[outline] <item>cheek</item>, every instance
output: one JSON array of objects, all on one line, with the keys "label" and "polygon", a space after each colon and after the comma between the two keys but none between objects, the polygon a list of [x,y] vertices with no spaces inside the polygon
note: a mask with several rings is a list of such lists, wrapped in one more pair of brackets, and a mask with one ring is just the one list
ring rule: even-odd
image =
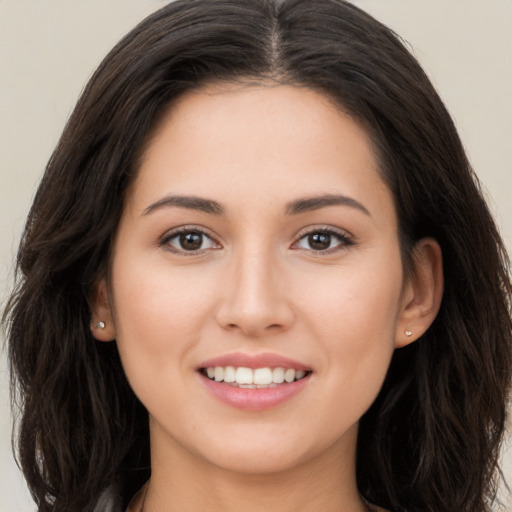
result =
[{"label": "cheek", "polygon": [[159,264],[138,263],[133,261],[120,262],[114,270],[113,285],[119,330],[118,334],[126,332],[128,326],[136,331],[143,330],[147,333],[157,334],[162,330],[169,331],[168,335],[176,329],[190,328],[194,324],[194,320],[207,305],[207,293],[210,285],[204,279],[212,280],[206,276],[201,276],[197,270],[174,268],[164,261]]},{"label": "cheek", "polygon": [[379,332],[384,336],[395,324],[399,312],[402,282],[402,269],[384,265],[375,265],[358,267],[352,266],[340,267],[322,275],[309,272],[307,282],[302,277],[302,286],[297,287],[296,292],[299,296],[304,316],[328,334],[331,330],[333,335],[346,333],[361,338],[374,332],[378,336]]},{"label": "cheek", "polygon": [[172,269],[167,265],[155,265],[139,264],[135,261],[118,261],[113,271],[112,285],[114,292],[115,318],[117,342],[125,371],[129,379],[143,380],[149,374],[162,377],[168,384],[172,383],[182,369],[188,352],[193,349],[197,342],[210,306],[207,291],[209,287],[202,279],[194,278],[182,269]]},{"label": "cheek", "polygon": [[297,294],[301,294],[301,317],[325,356],[321,363],[325,367],[335,371],[328,372],[334,386],[336,379],[341,379],[347,384],[366,390],[373,396],[378,392],[387,371],[394,348],[397,320],[401,303],[402,272],[399,258],[390,258],[387,265],[385,257],[381,261],[374,259],[371,265],[352,266],[336,269],[328,279],[321,276],[311,276],[304,288],[308,293],[297,290]]}]

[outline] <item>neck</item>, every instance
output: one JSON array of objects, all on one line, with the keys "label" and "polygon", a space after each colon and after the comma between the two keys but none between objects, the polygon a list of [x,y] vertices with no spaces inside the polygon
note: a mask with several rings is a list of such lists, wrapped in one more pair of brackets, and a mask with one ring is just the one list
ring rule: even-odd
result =
[{"label": "neck", "polygon": [[271,510],[277,512],[316,512],[320,510],[327,512],[367,512],[368,508],[358,494],[355,476],[355,441],[358,433],[355,427],[348,444],[346,439],[337,443],[317,456],[279,471],[234,471],[213,465],[168,439],[164,440],[158,436],[152,436],[152,478],[144,501],[145,489],[140,493],[133,509],[138,512],[144,500],[143,511],[182,512],[202,510],[230,512]]}]

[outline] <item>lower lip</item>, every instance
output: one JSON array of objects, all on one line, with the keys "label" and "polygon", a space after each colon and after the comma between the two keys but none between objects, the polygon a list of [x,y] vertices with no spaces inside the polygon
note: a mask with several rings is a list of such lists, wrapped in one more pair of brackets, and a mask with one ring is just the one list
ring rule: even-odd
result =
[{"label": "lower lip", "polygon": [[252,389],[235,387],[225,383],[212,380],[207,377],[200,374],[201,379],[209,391],[217,398],[224,403],[236,408],[249,411],[259,411],[275,407],[287,401],[299,393],[307,384],[311,374],[291,383],[281,384],[271,388]]}]

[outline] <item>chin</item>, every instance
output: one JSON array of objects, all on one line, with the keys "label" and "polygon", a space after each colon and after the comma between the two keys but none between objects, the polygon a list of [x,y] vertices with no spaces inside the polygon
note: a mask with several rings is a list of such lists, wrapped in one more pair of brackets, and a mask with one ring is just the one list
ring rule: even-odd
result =
[{"label": "chin", "polygon": [[295,468],[301,466],[304,462],[301,457],[293,457],[289,454],[283,453],[275,454],[272,456],[262,456],[261,450],[256,450],[249,454],[246,449],[244,453],[239,453],[233,456],[221,456],[214,459],[214,465],[220,469],[229,472],[248,476],[261,477],[287,471]]},{"label": "chin", "polygon": [[[252,431],[253,435],[242,435],[237,438],[234,434],[219,444],[211,442],[202,453],[202,457],[214,466],[229,472],[247,475],[261,476],[288,471],[299,468],[329,450],[336,441],[330,442],[326,438],[320,445],[313,437],[308,441],[301,433],[294,436],[292,432],[283,432],[278,437],[262,429],[259,433]],[[322,439],[319,435],[317,439]]]}]

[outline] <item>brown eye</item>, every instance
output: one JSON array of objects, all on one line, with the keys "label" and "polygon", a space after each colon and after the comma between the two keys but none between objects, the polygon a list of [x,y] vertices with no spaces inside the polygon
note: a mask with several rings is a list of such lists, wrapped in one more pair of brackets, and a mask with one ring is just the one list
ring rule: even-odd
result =
[{"label": "brown eye", "polygon": [[298,249],[307,250],[320,253],[328,253],[343,249],[344,248],[353,244],[352,240],[344,233],[332,230],[333,229],[318,229],[305,234],[294,244],[294,248]]},{"label": "brown eye", "polygon": [[308,243],[310,248],[314,250],[325,250],[330,248],[331,242],[331,235],[327,233],[315,233],[308,235]]},{"label": "brown eye", "polygon": [[189,251],[195,251],[201,249],[203,242],[203,234],[198,232],[189,232],[191,233],[186,233],[179,235],[179,243],[182,249]]},{"label": "brown eye", "polygon": [[211,237],[199,230],[188,229],[172,233],[162,240],[161,245],[176,253],[190,253],[199,252],[211,249],[216,249],[221,248]]}]

